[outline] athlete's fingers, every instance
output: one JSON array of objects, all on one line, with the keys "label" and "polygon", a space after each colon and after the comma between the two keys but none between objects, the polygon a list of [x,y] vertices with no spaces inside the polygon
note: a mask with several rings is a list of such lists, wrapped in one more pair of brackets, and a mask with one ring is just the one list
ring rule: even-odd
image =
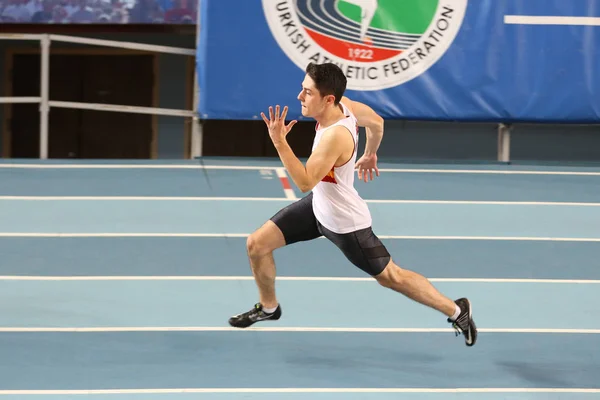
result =
[{"label": "athlete's fingers", "polygon": [[271,105],[269,108],[269,113],[270,121],[273,121],[273,108]]},{"label": "athlete's fingers", "polygon": [[282,121],[285,121],[287,114],[288,110],[288,106],[285,106],[283,109],[283,111],[281,117]]},{"label": "athlete's fingers", "polygon": [[275,119],[278,120],[280,119],[280,106],[278,105],[276,105],[276,108]]},{"label": "athlete's fingers", "polygon": [[286,128],[288,132],[292,129],[292,128],[297,122],[298,121],[294,120],[292,121],[288,124]]},{"label": "athlete's fingers", "polygon": [[265,112],[261,112],[261,116],[265,123],[266,123],[267,127],[269,127],[270,123],[271,122],[267,119],[265,114],[263,113]]}]

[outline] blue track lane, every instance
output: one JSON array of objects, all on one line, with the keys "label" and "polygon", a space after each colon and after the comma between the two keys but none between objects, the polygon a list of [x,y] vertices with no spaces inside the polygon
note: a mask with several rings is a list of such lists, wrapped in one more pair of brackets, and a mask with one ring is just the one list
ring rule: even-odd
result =
[{"label": "blue track lane", "polygon": [[509,201],[600,202],[600,176],[521,175],[458,174],[436,173],[382,173],[376,180],[366,183],[356,180],[355,186],[364,199],[439,200],[500,201]]},{"label": "blue track lane", "polygon": [[[246,238],[106,238],[0,238],[0,252],[2,259],[0,275],[80,276],[115,275],[169,276],[182,275],[244,276],[251,274],[246,252]],[[595,255],[600,253],[600,242],[483,241],[477,240],[390,240],[382,240],[399,264],[431,278],[505,278],[548,279],[600,279],[600,270],[594,260]],[[366,277],[364,273],[349,263],[335,246],[327,240],[321,239],[286,247],[275,252],[278,276]]]},{"label": "blue track lane", "polygon": [[239,196],[242,189],[248,197],[285,197],[280,181],[274,171],[244,170],[156,169],[42,169],[38,170],[22,169],[0,169],[0,195],[23,196],[188,196],[212,196],[220,197]]},{"label": "blue track lane", "polygon": [[[137,333],[0,333],[0,377],[0,389],[66,389],[232,387],[408,387],[445,388],[468,387],[556,387],[596,388],[600,374],[600,355],[589,350],[600,347],[600,335],[534,335],[482,334],[480,346],[467,348],[461,340],[450,333],[418,334],[252,332],[153,332]],[[456,365],[469,366],[467,374]]]},{"label": "blue track lane", "polygon": [[[0,281],[0,327],[158,327],[187,326],[226,327],[229,316],[249,309],[257,300],[257,290],[254,280],[216,281]],[[372,281],[292,281],[278,280],[276,286],[284,316],[278,321],[274,321],[268,326],[297,327],[449,328],[444,316]],[[472,301],[474,316],[480,328],[497,328],[600,329],[600,304],[597,300],[600,284],[517,283],[435,282],[437,288],[451,298],[466,296]]]},{"label": "blue track lane", "polygon": [[[274,171],[246,170],[154,169],[0,169],[0,195],[47,196],[202,196],[225,197],[232,196],[259,197],[284,197],[281,185]],[[600,197],[600,176],[541,175],[475,174],[384,172],[375,181],[367,183],[356,180],[356,189],[366,199],[427,200],[517,201],[599,202]],[[293,184],[297,197],[302,195]]]},{"label": "blue track lane", "polygon": [[[272,202],[212,201],[150,201],[142,203],[137,201],[29,201],[5,200],[0,203],[0,232],[40,232],[55,233],[59,232],[102,233],[136,232],[159,233],[250,233],[259,227],[289,201]],[[533,206],[448,204],[378,204],[369,205],[373,218],[374,230],[379,235],[486,236],[530,237],[534,236],[553,237],[600,238],[600,207]]]}]

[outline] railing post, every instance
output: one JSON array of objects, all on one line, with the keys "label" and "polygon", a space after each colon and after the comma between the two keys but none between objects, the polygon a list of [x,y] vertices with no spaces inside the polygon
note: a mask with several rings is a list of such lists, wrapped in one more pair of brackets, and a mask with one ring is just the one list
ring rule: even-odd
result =
[{"label": "railing post", "polygon": [[[197,61],[195,59],[194,64],[194,81],[193,110],[196,116],[192,118],[192,127],[190,157],[191,159],[203,156],[202,155],[203,128],[201,120],[198,112],[199,98],[199,85]],[[202,0],[197,0],[197,12],[196,35],[196,49],[200,48],[201,13],[202,4]]]},{"label": "railing post", "polygon": [[41,49],[41,82],[40,121],[40,138],[39,147],[40,159],[47,159],[48,155],[49,131],[48,133],[49,119],[49,80],[50,58],[50,39],[49,35],[43,35],[40,41]]},{"label": "railing post", "polygon": [[512,125],[500,123],[498,126],[498,161],[503,162],[510,162],[510,132],[512,129]]}]

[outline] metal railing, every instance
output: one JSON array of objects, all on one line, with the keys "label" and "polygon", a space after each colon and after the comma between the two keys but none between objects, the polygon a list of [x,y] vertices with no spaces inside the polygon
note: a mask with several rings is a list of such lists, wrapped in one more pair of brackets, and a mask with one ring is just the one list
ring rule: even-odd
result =
[{"label": "metal railing", "polygon": [[118,41],[50,34],[0,34],[0,40],[14,40],[39,41],[41,48],[41,76],[40,97],[0,97],[0,103],[36,103],[40,105],[40,133],[39,151],[41,159],[48,159],[48,135],[49,113],[51,108],[62,108],[148,114],[192,118],[192,129],[190,158],[202,156],[202,129],[197,112],[198,98],[198,91],[197,70],[194,75],[193,110],[172,109],[164,108],[141,107],[113,104],[103,104],[79,102],[54,101],[49,98],[50,50],[51,42],[63,42],[108,47],[136,50],[157,53],[165,53],[196,57],[196,49],[190,49],[122,41]]}]

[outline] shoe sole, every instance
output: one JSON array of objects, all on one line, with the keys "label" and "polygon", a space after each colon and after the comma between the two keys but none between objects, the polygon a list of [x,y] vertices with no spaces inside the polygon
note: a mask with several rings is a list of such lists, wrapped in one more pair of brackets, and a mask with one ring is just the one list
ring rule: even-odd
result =
[{"label": "shoe sole", "polygon": [[233,324],[232,324],[230,320],[228,321],[229,325],[235,328],[241,329],[245,329],[248,328],[257,323],[267,321],[276,321],[280,319],[281,317],[281,310],[278,315],[274,318],[275,316],[273,315],[267,318],[261,319],[254,321],[250,324],[245,326],[237,326]]},{"label": "shoe sole", "polygon": [[[465,299],[468,305],[469,309],[469,325],[472,326],[470,325],[474,326],[475,325],[472,319],[472,311],[473,309],[471,304],[469,300],[467,299]],[[477,339],[477,330],[475,327],[475,336],[474,334],[471,338],[472,342],[470,344],[466,341],[465,341],[467,346],[471,347],[472,346],[476,343]],[[469,331],[470,333],[470,328]]]}]

